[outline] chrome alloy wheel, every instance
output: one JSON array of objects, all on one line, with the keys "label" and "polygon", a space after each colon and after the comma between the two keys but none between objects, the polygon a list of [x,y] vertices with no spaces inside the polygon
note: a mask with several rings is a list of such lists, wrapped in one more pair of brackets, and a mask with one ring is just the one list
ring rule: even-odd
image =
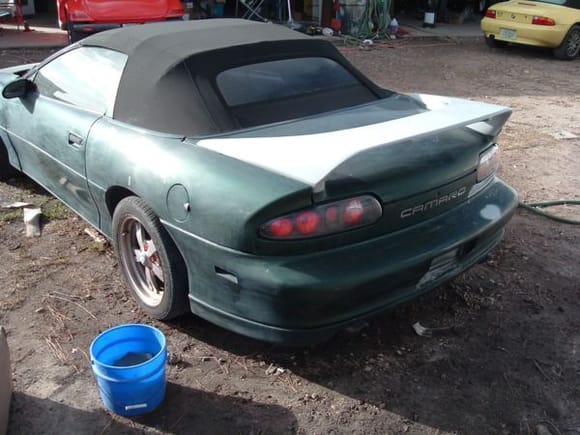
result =
[{"label": "chrome alloy wheel", "polygon": [[576,28],[577,29],[573,29],[566,41],[566,54],[571,58],[577,57],[580,51],[580,29]]},{"label": "chrome alloy wheel", "polygon": [[119,245],[119,254],[123,257],[122,261],[126,266],[127,275],[131,282],[136,294],[141,300],[145,304],[152,307],[158,306],[162,301],[165,284],[163,266],[155,244],[143,225],[135,218],[128,215],[122,223],[121,231],[122,236]]}]

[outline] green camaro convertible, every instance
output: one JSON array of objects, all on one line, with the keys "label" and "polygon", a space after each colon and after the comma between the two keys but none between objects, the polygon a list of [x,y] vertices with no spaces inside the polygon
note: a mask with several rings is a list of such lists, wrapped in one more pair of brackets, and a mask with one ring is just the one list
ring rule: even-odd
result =
[{"label": "green camaro convertible", "polygon": [[142,25],[96,34],[62,50],[42,63],[0,70],[0,177],[5,179],[22,170],[112,240],[129,288],[145,312],[157,319],[169,319],[189,310],[223,327],[262,340],[299,345],[326,340],[341,329],[425,293],[480,261],[500,240],[517,203],[516,192],[495,176],[499,161],[496,138],[511,111],[504,107],[430,95],[404,95],[381,89],[349,64],[331,43],[302,35],[277,25],[239,20],[209,20]]}]

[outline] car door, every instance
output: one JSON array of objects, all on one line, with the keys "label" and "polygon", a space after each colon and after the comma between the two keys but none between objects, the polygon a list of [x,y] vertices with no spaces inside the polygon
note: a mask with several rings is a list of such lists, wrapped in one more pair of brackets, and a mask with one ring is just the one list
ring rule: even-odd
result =
[{"label": "car door", "polygon": [[39,68],[32,79],[37,89],[18,102],[18,107],[10,112],[7,122],[10,138],[19,156],[23,171],[93,224],[98,224],[98,210],[89,192],[85,168],[86,145],[91,128],[101,117],[111,114],[121,73],[127,56],[118,52],[97,47],[79,47],[65,53]]}]

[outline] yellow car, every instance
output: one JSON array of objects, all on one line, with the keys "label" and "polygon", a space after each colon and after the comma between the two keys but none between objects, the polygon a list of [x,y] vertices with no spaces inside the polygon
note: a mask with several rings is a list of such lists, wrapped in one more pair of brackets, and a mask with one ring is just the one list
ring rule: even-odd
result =
[{"label": "yellow car", "polygon": [[580,52],[580,0],[513,0],[505,2],[497,3],[489,8],[481,22],[481,27],[488,45],[492,47],[498,47],[513,43],[552,48],[555,56],[560,59],[571,60],[577,57]]}]

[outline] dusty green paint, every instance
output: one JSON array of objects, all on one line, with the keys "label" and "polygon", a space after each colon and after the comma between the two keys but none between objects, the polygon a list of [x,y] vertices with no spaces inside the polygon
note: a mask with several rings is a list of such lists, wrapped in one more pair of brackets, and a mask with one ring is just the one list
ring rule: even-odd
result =
[{"label": "dusty green paint", "polygon": [[[314,193],[310,186],[198,147],[195,140],[137,129],[104,117],[30,95],[24,99],[3,100],[0,122],[15,134],[9,141],[5,129],[0,131],[11,161],[92,224],[111,237],[111,213],[106,202],[108,193],[117,188],[141,197],[151,206],[171,235],[186,262],[192,311],[222,326],[260,339],[297,344],[325,339],[344,326],[418,296],[471,266],[496,245],[518,201],[515,192],[497,178],[471,199],[466,195],[404,221],[400,211],[464,188],[467,193],[474,184],[479,153],[490,145],[492,139],[463,129],[370,151],[350,160],[331,174],[323,192]],[[259,225],[272,218],[321,202],[366,193],[374,194],[384,204],[383,218],[372,226],[312,240],[279,242],[261,239],[257,235]],[[311,120],[296,121],[261,129],[261,135],[284,135],[291,131],[318,132],[344,128],[344,119],[337,113]],[[456,248],[456,265],[438,275],[428,271],[433,259]],[[353,111],[349,119],[356,126],[370,122],[364,111]],[[72,129],[84,138],[81,146],[70,145],[65,134]],[[373,116],[391,117],[384,101],[378,103]],[[184,186],[177,196],[168,194],[175,185]],[[490,220],[485,211],[491,207],[498,216]],[[0,85],[15,77],[0,74]],[[434,275],[429,282],[420,284],[428,272]],[[409,101],[410,114],[420,109]],[[238,132],[239,137],[253,132]]]}]

